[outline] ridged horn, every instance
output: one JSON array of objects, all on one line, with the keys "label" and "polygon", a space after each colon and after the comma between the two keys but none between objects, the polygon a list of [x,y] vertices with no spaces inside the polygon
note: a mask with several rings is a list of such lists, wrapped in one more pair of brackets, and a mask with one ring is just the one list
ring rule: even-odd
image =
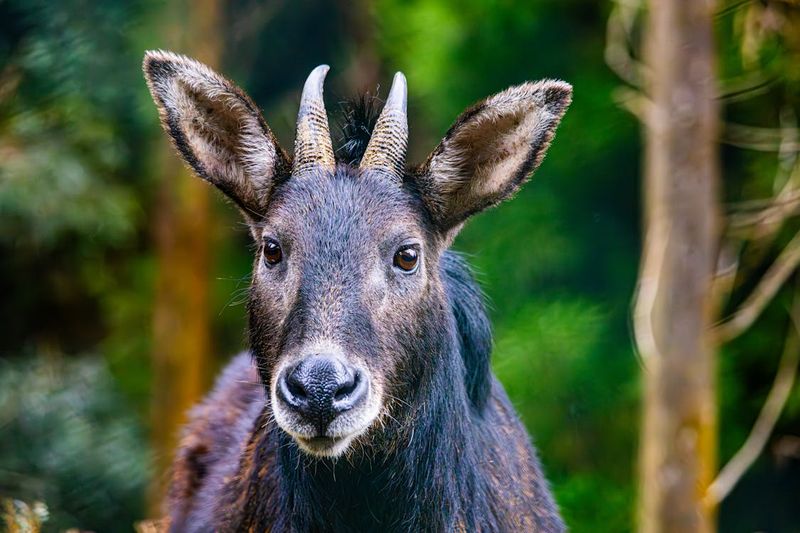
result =
[{"label": "ridged horn", "polygon": [[408,140],[407,99],[407,85],[406,78],[401,72],[397,72],[394,77],[392,86],[381,114],[378,119],[360,165],[361,170],[382,170],[398,181],[402,181],[405,171],[405,163]]},{"label": "ridged horn", "polygon": [[325,77],[329,69],[329,65],[320,65],[311,72],[304,85],[297,120],[293,170],[293,175],[301,174],[315,167],[321,167],[332,171],[335,167],[335,161],[328,121],[323,99],[323,86]]}]

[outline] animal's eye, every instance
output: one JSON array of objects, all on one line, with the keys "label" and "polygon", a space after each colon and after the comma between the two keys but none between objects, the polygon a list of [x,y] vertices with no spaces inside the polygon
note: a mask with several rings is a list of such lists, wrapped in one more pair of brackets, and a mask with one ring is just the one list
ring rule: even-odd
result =
[{"label": "animal's eye", "polygon": [[405,273],[412,273],[416,271],[418,267],[419,257],[419,248],[413,245],[406,245],[397,250],[394,256],[393,262],[395,266]]},{"label": "animal's eye", "polygon": [[263,254],[265,262],[270,266],[274,266],[281,262],[282,258],[282,251],[280,246],[278,242],[273,239],[267,239],[264,244],[264,249]]}]

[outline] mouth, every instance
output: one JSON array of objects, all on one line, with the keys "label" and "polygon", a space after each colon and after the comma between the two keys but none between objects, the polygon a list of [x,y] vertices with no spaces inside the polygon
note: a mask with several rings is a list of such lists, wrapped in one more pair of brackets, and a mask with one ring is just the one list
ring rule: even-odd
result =
[{"label": "mouth", "polygon": [[277,424],[283,431],[289,435],[302,452],[312,456],[323,458],[336,458],[344,454],[355,440],[368,431],[374,420],[375,416],[368,416],[369,422],[362,422],[354,427],[352,421],[346,420],[336,420],[321,432],[318,428],[313,428],[307,423],[280,408],[274,411]]},{"label": "mouth", "polygon": [[304,437],[294,436],[293,438],[301,449],[310,454],[322,457],[337,457],[347,449],[353,436],[341,437],[329,437],[325,436],[309,437]]}]

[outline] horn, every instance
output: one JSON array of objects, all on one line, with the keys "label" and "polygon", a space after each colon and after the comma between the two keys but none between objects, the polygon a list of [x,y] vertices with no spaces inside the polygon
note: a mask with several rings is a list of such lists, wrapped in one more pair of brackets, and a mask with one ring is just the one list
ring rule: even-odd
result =
[{"label": "horn", "polygon": [[325,77],[329,69],[329,65],[320,65],[311,72],[306,81],[303,89],[297,121],[293,169],[293,174],[300,174],[314,167],[322,167],[332,171],[335,167],[335,160],[327,117],[323,99],[323,85]]},{"label": "horn", "polygon": [[394,77],[392,86],[383,109],[376,123],[371,137],[359,167],[361,169],[382,170],[388,173],[398,181],[402,181],[405,171],[405,162],[408,139],[407,106],[407,85],[406,78],[401,72],[397,72]]}]

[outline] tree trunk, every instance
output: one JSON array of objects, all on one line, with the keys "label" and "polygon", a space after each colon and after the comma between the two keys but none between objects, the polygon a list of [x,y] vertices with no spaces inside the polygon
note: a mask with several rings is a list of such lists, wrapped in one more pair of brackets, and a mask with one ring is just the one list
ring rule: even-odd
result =
[{"label": "tree trunk", "polygon": [[646,232],[636,316],[644,316],[644,325],[636,330],[643,361],[643,421],[640,446],[640,475],[639,530],[645,533],[711,531],[715,528],[714,509],[702,504],[703,496],[715,473],[717,418],[716,410],[715,347],[709,334],[714,307],[711,292],[719,232],[718,182],[719,178],[717,145],[718,111],[715,95],[715,56],[712,22],[713,3],[709,0],[652,0],[649,7],[645,52],[650,103],[646,113],[645,214]]},{"label": "tree trunk", "polygon": [[[210,199],[211,187],[196,177],[181,163],[172,146],[165,141],[160,159],[160,180],[155,229],[157,275],[153,325],[152,440],[155,457],[155,474],[149,495],[151,516],[158,516],[163,512],[161,503],[165,492],[167,475],[181,426],[185,422],[187,410],[202,396],[208,386],[212,354],[210,332],[210,274],[212,241]],[[220,22],[222,3],[218,0],[198,0],[189,4],[172,6],[164,36],[168,47],[184,52],[213,67],[218,67],[221,53]]]}]

